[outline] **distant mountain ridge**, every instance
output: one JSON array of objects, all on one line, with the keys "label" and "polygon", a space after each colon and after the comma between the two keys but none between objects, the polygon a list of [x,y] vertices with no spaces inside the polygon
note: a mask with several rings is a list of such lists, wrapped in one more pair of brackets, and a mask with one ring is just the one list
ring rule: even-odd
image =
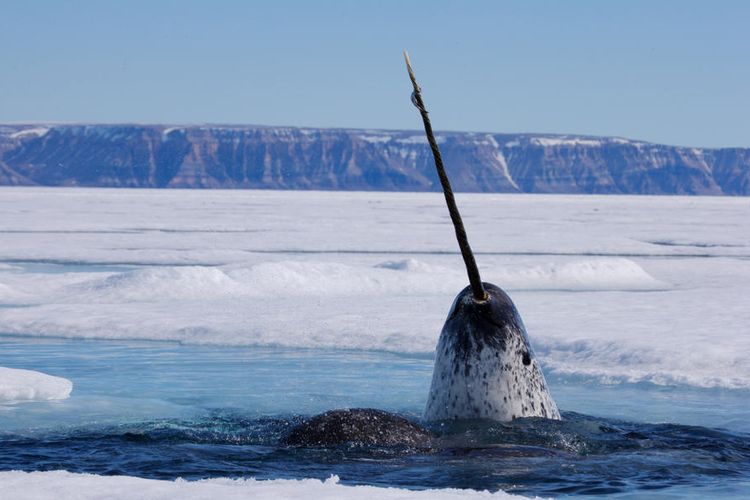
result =
[{"label": "distant mountain ridge", "polygon": [[[6,125],[0,125],[0,185],[86,186],[158,188],[228,188],[427,191],[440,190],[431,154],[422,131],[399,131],[250,126],[78,125]],[[438,132],[437,137],[455,191],[480,192],[750,195],[750,148],[692,148],[661,145],[612,137],[539,134],[497,134],[458,132]]]}]

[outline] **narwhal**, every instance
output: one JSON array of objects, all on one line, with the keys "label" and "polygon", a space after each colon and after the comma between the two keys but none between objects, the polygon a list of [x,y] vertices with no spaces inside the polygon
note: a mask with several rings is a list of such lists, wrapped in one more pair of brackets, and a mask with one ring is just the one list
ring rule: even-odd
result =
[{"label": "narwhal", "polygon": [[482,282],[464,227],[421,94],[421,89],[416,80],[408,54],[404,51],[406,66],[413,88],[411,100],[420,112],[437,171],[469,279],[470,285],[459,293],[452,306],[438,342],[432,381],[424,416],[429,421],[480,418],[505,421],[532,416],[559,419],[560,415],[556,405],[549,392],[545,378],[530,346],[522,320],[510,297],[496,285]]},{"label": "narwhal", "polygon": [[[405,61],[413,89],[411,100],[420,113],[470,283],[454,300],[438,341],[432,380],[423,417],[426,422],[481,419],[505,422],[524,417],[540,417],[560,420],[560,413],[550,394],[546,381],[528,340],[523,322],[511,298],[498,286],[482,281],[442,160],[427,111],[408,56],[404,50]],[[402,417],[374,409],[333,410],[317,416],[294,428],[283,441],[287,444],[298,446],[333,446],[343,444],[391,446],[395,445],[418,446],[434,445],[431,433]]]}]

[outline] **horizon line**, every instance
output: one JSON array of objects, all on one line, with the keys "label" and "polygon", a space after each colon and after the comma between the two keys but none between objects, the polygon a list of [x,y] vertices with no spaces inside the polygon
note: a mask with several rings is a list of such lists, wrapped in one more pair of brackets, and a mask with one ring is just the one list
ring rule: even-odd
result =
[{"label": "horizon line", "polygon": [[[171,127],[178,128],[211,127],[244,128],[293,129],[359,131],[412,133],[423,135],[424,131],[417,129],[402,129],[355,127],[324,126],[286,125],[268,125],[248,123],[214,122],[142,122],[134,121],[112,122],[64,121],[0,121],[0,126],[21,127],[46,126],[102,126],[106,127],[125,126],[160,127],[167,128]],[[439,134],[456,134],[499,135],[566,138],[617,139],[635,143],[690,149],[712,150],[725,149],[750,149],[750,146],[694,146],[679,144],[669,144],[625,137],[617,135],[601,135],[586,133],[530,132],[500,132],[457,130],[435,130]]]}]

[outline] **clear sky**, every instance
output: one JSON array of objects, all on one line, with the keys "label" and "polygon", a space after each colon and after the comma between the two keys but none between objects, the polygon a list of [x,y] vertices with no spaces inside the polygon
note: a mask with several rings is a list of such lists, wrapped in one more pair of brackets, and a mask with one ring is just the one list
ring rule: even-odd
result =
[{"label": "clear sky", "polygon": [[158,1],[68,1],[2,0],[0,7],[0,122],[60,121],[65,122],[218,123],[404,129],[420,129],[421,121],[409,102],[410,88],[400,52],[408,48],[436,129],[501,132],[546,132],[621,136],[671,144],[698,146],[750,146],[750,2],[710,1],[428,1]]}]

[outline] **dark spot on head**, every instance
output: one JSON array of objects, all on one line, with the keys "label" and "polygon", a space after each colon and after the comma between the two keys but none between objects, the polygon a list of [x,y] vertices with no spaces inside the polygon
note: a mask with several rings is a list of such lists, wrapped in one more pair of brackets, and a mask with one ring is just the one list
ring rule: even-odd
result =
[{"label": "dark spot on head", "polygon": [[525,351],[523,354],[522,360],[523,364],[527,366],[530,365],[531,361],[531,359],[530,355],[528,351]]}]

